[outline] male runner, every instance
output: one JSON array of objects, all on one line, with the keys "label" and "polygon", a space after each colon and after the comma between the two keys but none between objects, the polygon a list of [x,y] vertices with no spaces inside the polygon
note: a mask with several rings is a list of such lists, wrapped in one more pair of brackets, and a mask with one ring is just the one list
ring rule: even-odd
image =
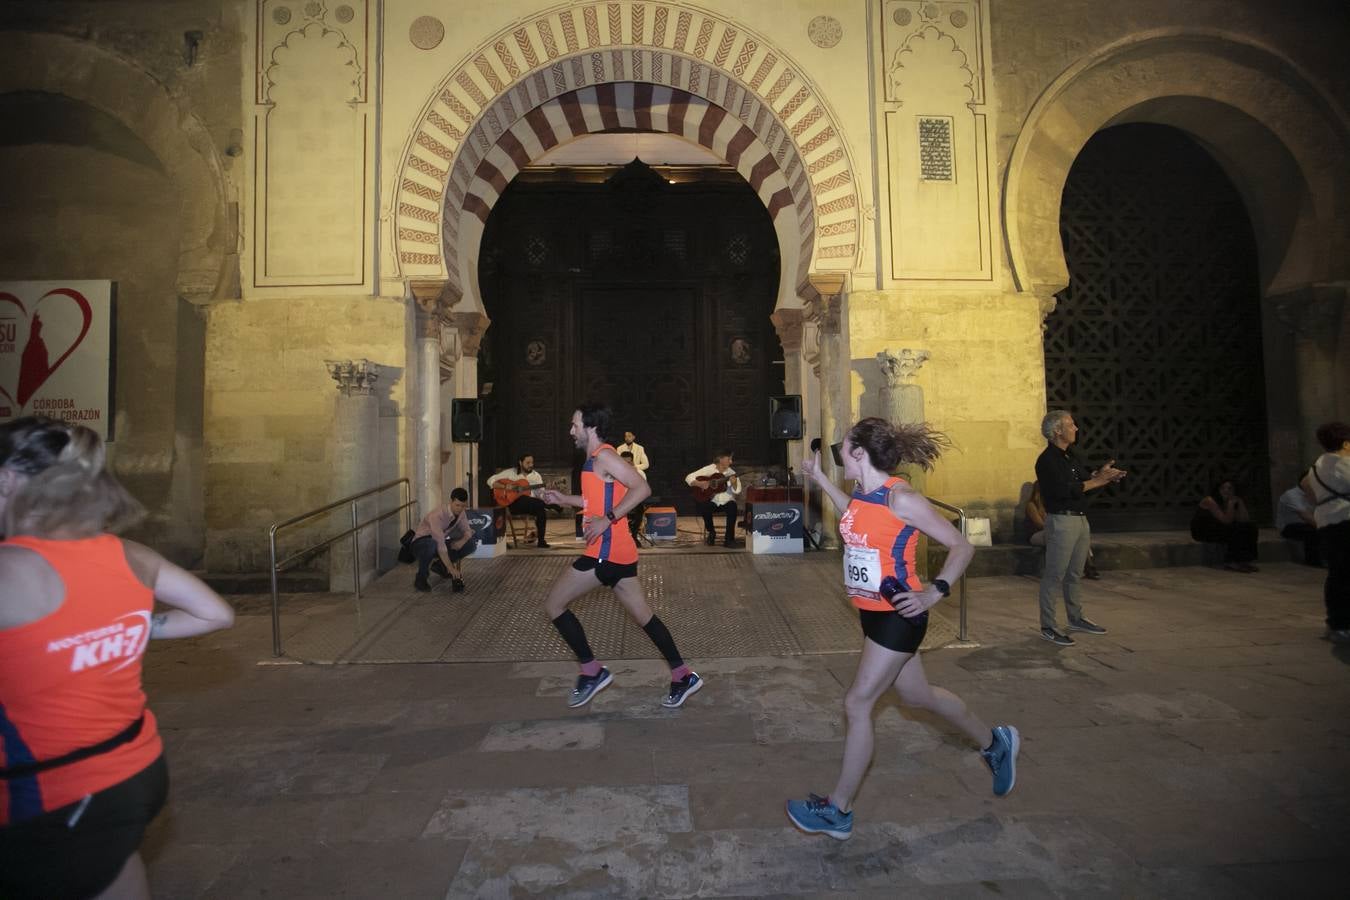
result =
[{"label": "male runner", "polygon": [[661,705],[676,709],[703,686],[703,681],[682,659],[668,630],[647,604],[637,577],[638,549],[627,527],[613,527],[650,495],[650,487],[638,471],[619,457],[614,448],[600,437],[609,427],[610,410],[601,404],[583,404],[574,412],[569,433],[586,456],[581,475],[581,495],[565,495],[553,489],[542,492],[544,503],[582,507],[586,551],[558,578],[545,602],[545,609],[555,627],[577,657],[581,673],[567,703],[572,708],[583,706],[612,682],[612,674],[595,659],[579,620],[568,608],[569,604],[594,588],[597,582],[613,589],[618,600],[645,631],[671,667],[671,687]]}]

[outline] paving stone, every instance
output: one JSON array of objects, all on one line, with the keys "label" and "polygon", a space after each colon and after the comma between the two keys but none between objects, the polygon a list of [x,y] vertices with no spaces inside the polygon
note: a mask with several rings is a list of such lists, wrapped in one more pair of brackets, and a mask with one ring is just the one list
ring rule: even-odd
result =
[{"label": "paving stone", "polygon": [[386,841],[378,843],[337,843],[310,840],[298,835],[281,847],[257,847],[238,860],[218,878],[209,894],[220,898],[285,898],[299,900],[323,898],[349,898],[396,897],[411,900],[439,900],[444,897],[459,866],[468,842],[410,841]]},{"label": "paving stone", "polygon": [[[845,844],[796,832],[782,813],[786,798],[829,791],[840,770],[844,733],[843,698],[857,667],[857,621],[832,593],[838,557],[812,554],[787,564],[760,557],[718,576],[733,606],[749,604],[771,584],[781,622],[837,628],[842,652],[760,650],[751,652],[744,632],[716,653],[718,629],[745,628],[746,608],[699,634],[703,655],[693,660],[708,686],[679,711],[661,708],[669,670],[617,608],[601,614],[598,592],[583,613],[601,623],[612,612],[615,684],[581,710],[564,706],[577,668],[545,641],[534,658],[423,664],[270,666],[268,607],[255,604],[232,633],[154,645],[146,659],[147,690],[165,739],[172,783],[169,806],[148,831],[144,849],[155,897],[817,897],[1261,897],[1296,890],[1300,896],[1339,896],[1350,804],[1350,653],[1321,641],[1320,580],[1278,564],[1241,580],[1211,569],[1113,573],[1086,588],[1089,608],[1112,632],[1060,650],[1036,637],[1035,578],[983,578],[972,582],[970,620],[977,647],[923,653],[930,682],[952,689],[987,721],[1016,723],[1024,735],[1016,791],[993,798],[990,773],[967,737],[930,713],[902,708],[889,692],[874,710],[875,758],[856,796],[857,833]],[[342,599],[294,599],[288,604],[287,633],[351,611]],[[474,602],[522,604],[497,624],[539,627],[537,604],[484,585]],[[667,554],[662,577],[693,580],[703,558]],[[404,570],[388,596],[408,594]],[[397,650],[388,630],[380,653]]]}]

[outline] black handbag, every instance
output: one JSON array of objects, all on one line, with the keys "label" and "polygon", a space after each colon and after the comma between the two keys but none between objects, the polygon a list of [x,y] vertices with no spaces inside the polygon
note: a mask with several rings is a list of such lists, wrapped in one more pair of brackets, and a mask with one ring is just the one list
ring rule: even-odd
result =
[{"label": "black handbag", "polygon": [[411,545],[414,538],[414,530],[408,530],[400,539],[401,548],[397,557],[400,563],[410,564],[416,561],[415,555],[411,549]]}]

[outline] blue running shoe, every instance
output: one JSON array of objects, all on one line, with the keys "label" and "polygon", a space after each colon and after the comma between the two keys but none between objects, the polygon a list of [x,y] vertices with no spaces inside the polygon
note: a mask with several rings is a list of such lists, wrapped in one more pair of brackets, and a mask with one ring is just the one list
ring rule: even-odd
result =
[{"label": "blue running shoe", "polygon": [[607,668],[602,667],[599,673],[594,676],[578,675],[576,688],[571,692],[568,702],[568,707],[575,708],[585,705],[601,690],[608,686],[612,681],[612,675]]},{"label": "blue running shoe", "polygon": [[1016,772],[1016,761],[1020,747],[1020,734],[1014,726],[997,726],[992,729],[994,741],[990,749],[980,752],[993,774],[993,791],[996,796],[1004,796],[1011,792],[1015,784]]},{"label": "blue running shoe", "polygon": [[700,690],[703,685],[703,681],[697,673],[691,671],[680,682],[672,682],[669,693],[662,701],[662,705],[667,708],[679,708],[688,697]]},{"label": "blue running shoe", "polygon": [[842,813],[827,799],[810,793],[808,800],[788,800],[786,806],[786,813],[795,826],[806,833],[822,833],[841,841],[849,839],[852,833],[853,813]]}]

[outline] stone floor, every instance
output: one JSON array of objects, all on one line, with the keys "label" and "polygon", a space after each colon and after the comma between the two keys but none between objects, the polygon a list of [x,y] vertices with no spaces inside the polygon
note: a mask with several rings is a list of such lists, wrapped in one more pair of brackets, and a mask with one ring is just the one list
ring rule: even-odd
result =
[{"label": "stone floor", "polygon": [[[1020,727],[1024,741],[1016,791],[996,800],[980,758],[947,726],[884,701],[877,711],[877,756],[856,803],[855,836],[844,844],[795,832],[781,812],[784,799],[831,788],[842,752],[841,702],[857,653],[755,646],[745,627],[772,621],[765,609],[709,624],[684,621],[708,687],[678,711],[660,709],[666,673],[654,653],[620,629],[602,640],[616,683],[582,711],[564,707],[574,668],[547,648],[509,661],[312,665],[273,665],[266,598],[238,597],[241,614],[233,631],[192,641],[156,643],[147,658],[146,687],[166,737],[173,784],[169,806],[152,828],[144,847],[156,897],[844,897],[1083,896],[1177,897],[1342,896],[1350,798],[1350,652],[1321,640],[1320,570],[1279,563],[1247,577],[1205,567],[1118,571],[1086,586],[1087,612],[1111,631],[1061,650],[1037,638],[1034,578],[984,578],[970,583],[971,647],[925,653],[930,680],[959,692],[981,716]],[[402,617],[407,642],[451,647],[480,615],[548,632],[534,604],[503,577],[494,588],[470,569],[469,594],[436,591],[416,602],[442,604],[444,616]],[[793,608],[815,604],[827,631],[848,612],[827,588],[839,557],[813,554],[789,560],[760,557],[722,577],[743,587],[732,606],[764,605],[765,590]],[[349,597],[287,597],[282,629],[297,647],[316,617],[337,616]],[[697,583],[715,557],[691,553],[644,560],[643,569],[681,583]],[[580,613],[587,622],[618,621],[611,597],[592,595]]]}]

